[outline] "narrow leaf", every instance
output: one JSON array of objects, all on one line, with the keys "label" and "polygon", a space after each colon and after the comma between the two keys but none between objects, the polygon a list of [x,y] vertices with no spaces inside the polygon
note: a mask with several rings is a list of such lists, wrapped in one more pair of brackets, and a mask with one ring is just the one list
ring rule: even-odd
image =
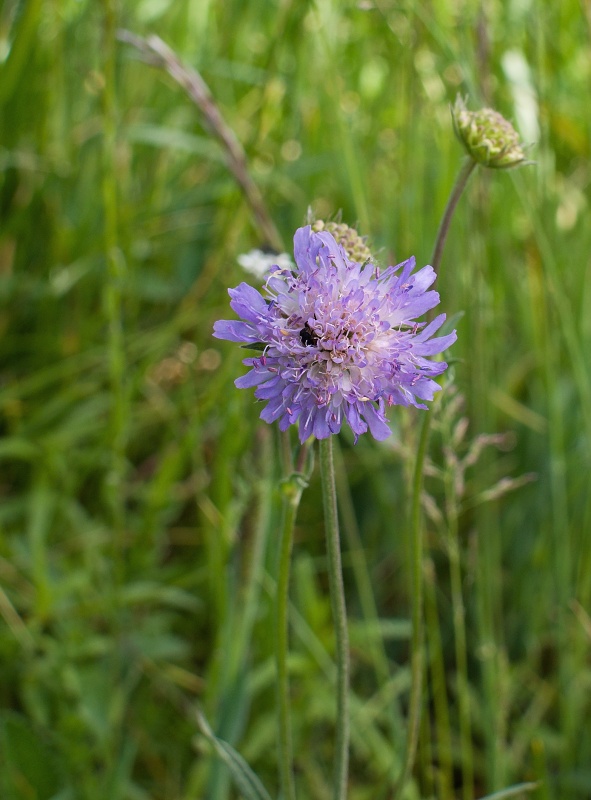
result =
[{"label": "narrow leaf", "polygon": [[539,784],[538,782],[529,782],[515,785],[486,796],[479,799],[482,800],[506,800],[506,798],[512,798],[526,792],[530,792],[538,788]]},{"label": "narrow leaf", "polygon": [[227,765],[236,786],[246,800],[271,800],[270,796],[259,779],[241,755],[226,742],[216,737],[202,713],[197,711],[197,719],[200,730],[213,747],[221,760]]}]

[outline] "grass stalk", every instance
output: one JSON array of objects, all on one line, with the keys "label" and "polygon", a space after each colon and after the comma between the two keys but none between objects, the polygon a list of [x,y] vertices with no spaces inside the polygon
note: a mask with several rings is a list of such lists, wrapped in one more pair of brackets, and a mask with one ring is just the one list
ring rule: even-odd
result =
[{"label": "grass stalk", "polygon": [[158,36],[152,35],[145,39],[127,31],[119,31],[119,39],[136,47],[148,63],[166,70],[171,77],[180,85],[202,113],[207,127],[220,144],[225,154],[228,167],[242,191],[253,214],[255,222],[267,244],[278,252],[282,251],[282,239],[273,221],[266,208],[261,191],[253,180],[248,169],[246,155],[234,132],[225,121],[207,85],[200,74],[194,69],[183,64],[171,48]]},{"label": "grass stalk", "polygon": [[452,612],[456,666],[456,689],[458,702],[459,732],[461,757],[462,791],[462,800],[472,800],[474,787],[474,777],[470,702],[464,603],[462,586],[461,549],[457,520],[454,510],[457,506],[453,489],[454,476],[448,476],[447,484],[449,514],[448,519],[448,529],[449,544],[448,548],[452,605]]},{"label": "grass stalk", "polygon": [[394,796],[395,800],[401,798],[407,780],[411,773],[415,758],[420,727],[423,675],[424,651],[423,616],[423,583],[422,570],[423,548],[421,500],[424,466],[430,431],[430,413],[425,413],[422,419],[412,484],[410,529],[411,535],[411,596],[412,608],[411,612],[412,626],[411,649],[411,685],[405,754],[402,773],[399,778]]},{"label": "grass stalk", "polygon": [[425,616],[428,644],[428,659],[430,675],[430,683],[434,714],[434,734],[436,742],[435,753],[438,761],[437,780],[437,788],[439,800],[448,800],[452,799],[453,781],[453,766],[449,704],[447,692],[445,663],[440,621],[438,613],[436,591],[436,576],[434,566],[430,560],[425,561]]},{"label": "grass stalk", "polygon": [[114,0],[103,0],[104,22],[104,55],[103,59],[104,87],[102,96],[103,156],[102,193],[104,219],[103,236],[105,257],[107,269],[103,298],[107,327],[107,348],[112,400],[110,431],[112,444],[112,459],[106,487],[112,513],[117,552],[115,557],[118,573],[122,568],[121,547],[125,529],[124,483],[126,470],[127,404],[125,384],[126,362],[123,322],[123,285],[126,275],[125,261],[119,246],[117,172],[115,151],[116,147],[115,49],[116,15]]}]

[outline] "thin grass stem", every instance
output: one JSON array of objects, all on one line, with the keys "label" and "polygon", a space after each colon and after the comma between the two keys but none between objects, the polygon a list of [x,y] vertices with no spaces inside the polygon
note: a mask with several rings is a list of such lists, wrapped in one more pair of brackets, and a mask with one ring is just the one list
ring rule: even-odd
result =
[{"label": "thin grass stem", "polygon": [[144,39],[128,31],[122,30],[118,32],[119,39],[137,48],[148,63],[166,70],[171,77],[181,86],[203,115],[208,128],[222,146],[228,167],[242,191],[253,214],[254,219],[267,244],[279,252],[282,248],[281,237],[265,205],[261,192],[249,173],[245,151],[233,131],[225,121],[206,83],[197,71],[183,63],[172,49],[158,36],[152,35]]},{"label": "thin grass stem", "polygon": [[104,0],[104,88],[102,97],[103,153],[102,195],[104,216],[103,236],[107,278],[104,290],[103,303],[108,328],[107,343],[109,374],[112,396],[111,422],[112,460],[110,472],[107,477],[107,495],[110,499],[115,535],[114,540],[117,550],[115,554],[116,572],[121,570],[121,556],[119,552],[125,527],[125,515],[123,489],[126,467],[127,413],[127,402],[125,386],[126,360],[123,325],[123,285],[126,275],[125,261],[119,245],[118,226],[118,196],[115,157],[116,135],[115,84],[115,38],[116,22],[115,7],[112,0]]},{"label": "thin grass stem", "polygon": [[393,800],[398,800],[401,796],[414,763],[420,726],[424,655],[423,638],[423,589],[422,566],[423,551],[422,528],[421,497],[423,482],[424,463],[429,439],[431,414],[427,413],[423,415],[417,450],[412,486],[411,513],[411,586],[412,596],[411,679],[411,690],[405,755],[402,773],[398,781]]}]

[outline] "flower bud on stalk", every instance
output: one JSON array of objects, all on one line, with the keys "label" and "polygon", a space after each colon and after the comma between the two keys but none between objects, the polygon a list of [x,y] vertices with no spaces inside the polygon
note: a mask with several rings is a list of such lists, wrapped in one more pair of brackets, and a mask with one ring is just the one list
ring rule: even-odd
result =
[{"label": "flower bud on stalk", "polygon": [[490,108],[484,108],[477,111],[469,111],[462,98],[458,96],[455,104],[452,108],[452,117],[455,133],[470,157],[478,163],[486,167],[498,169],[507,169],[530,163],[526,158],[524,149],[520,142],[519,135],[512,126],[502,115]]},{"label": "flower bud on stalk", "polygon": [[322,220],[317,220],[311,223],[312,231],[316,233],[323,231],[330,233],[334,238],[336,242],[342,246],[347,254],[350,260],[360,264],[372,260],[372,254],[366,243],[366,238],[359,235],[356,229],[350,227],[344,223],[332,221],[326,222]]}]

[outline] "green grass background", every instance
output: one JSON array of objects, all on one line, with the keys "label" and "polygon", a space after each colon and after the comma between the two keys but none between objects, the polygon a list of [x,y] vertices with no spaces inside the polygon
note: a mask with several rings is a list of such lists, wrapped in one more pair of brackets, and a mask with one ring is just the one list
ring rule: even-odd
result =
[{"label": "green grass background", "polygon": [[[279,502],[275,431],[261,422],[251,392],[234,390],[233,379],[243,371],[240,348],[211,338],[213,320],[230,316],[226,289],[244,279],[235,256],[261,243],[248,208],[199,112],[174,82],[116,39],[117,27],[160,36],[202,74],[245,152],[287,249],[310,204],[320,218],[339,212],[368,236],[385,264],[410,256],[427,264],[444,205],[463,157],[451,127],[449,105],[460,92],[473,108],[489,103],[511,119],[532,147],[535,165],[510,173],[475,172],[454,219],[439,280],[443,311],[457,316],[458,342],[434,414],[425,491],[426,674],[418,759],[404,797],[471,800],[523,781],[539,781],[534,800],[591,798],[591,286],[590,161],[591,13],[586,0],[405,0],[258,0],[4,0],[0,4],[0,426],[0,796],[17,800],[221,800],[235,796],[227,774],[197,730],[194,707],[202,706],[216,732],[239,749],[277,798],[272,612]],[[420,414],[393,408],[394,437],[383,444],[342,434],[337,458],[353,668],[351,800],[390,799],[404,752],[409,684],[408,488]],[[314,473],[300,510],[293,561],[291,662],[297,783],[301,799],[330,797],[334,670],[318,476]]]}]

